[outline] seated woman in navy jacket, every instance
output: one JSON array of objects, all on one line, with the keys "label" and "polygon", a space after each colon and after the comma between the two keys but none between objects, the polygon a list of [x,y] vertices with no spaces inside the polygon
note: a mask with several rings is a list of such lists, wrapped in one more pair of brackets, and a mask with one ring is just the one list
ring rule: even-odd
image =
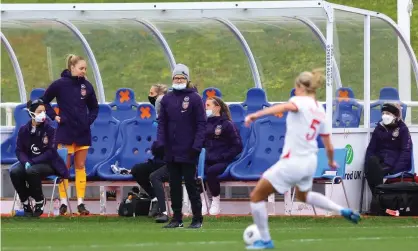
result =
[{"label": "seated woman in navy jacket", "polygon": [[[69,173],[64,162],[58,153],[54,144],[54,136],[55,132],[54,128],[50,126],[46,120],[45,106],[42,99],[27,102],[27,108],[31,117],[30,121],[19,129],[17,140],[16,155],[20,163],[10,170],[10,175],[13,186],[16,190],[23,205],[25,216],[33,216],[37,217],[42,215],[45,202],[44,199],[41,182],[43,178],[52,175],[57,175],[64,178],[68,178]],[[33,210],[29,203],[29,196],[35,200],[35,205]]]},{"label": "seated woman in navy jacket", "polygon": [[382,106],[382,120],[376,127],[373,133],[369,144],[367,148],[365,162],[365,176],[368,182],[370,188],[373,194],[375,186],[383,183],[383,177],[389,174],[393,174],[410,170],[411,166],[411,162],[412,142],[409,130],[405,123],[401,119],[400,109],[393,104],[387,103]]},{"label": "seated woman in navy jacket", "polygon": [[[206,150],[205,169],[205,173],[207,180],[207,184],[212,195],[212,203],[209,212],[212,215],[217,215],[220,211],[220,182],[217,177],[225,171],[227,167],[242,150],[242,141],[232,121],[229,109],[223,100],[217,97],[212,97],[207,99],[206,104],[206,111],[208,119],[206,126],[204,147]],[[206,213],[205,210],[206,203],[202,203],[203,207],[203,214]]]}]

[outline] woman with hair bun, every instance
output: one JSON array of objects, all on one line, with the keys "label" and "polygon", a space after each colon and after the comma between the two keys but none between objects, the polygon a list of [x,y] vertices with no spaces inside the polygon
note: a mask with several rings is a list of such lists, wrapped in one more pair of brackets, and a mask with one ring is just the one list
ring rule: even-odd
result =
[{"label": "woman with hair bun", "polygon": [[[61,77],[52,83],[47,89],[42,99],[46,106],[47,113],[50,118],[58,122],[58,127],[56,133],[56,142],[59,148],[68,148],[68,168],[71,168],[71,155],[74,155],[75,176],[75,180],[78,204],[78,213],[81,215],[88,215],[89,211],[85,208],[84,200],[86,185],[86,176],[85,163],[88,152],[89,146],[91,146],[91,134],[90,125],[96,120],[98,113],[98,103],[94,89],[92,85],[86,78],[87,64],[83,57],[71,54],[67,58],[66,62],[67,68],[61,73]],[[68,203],[63,183],[59,185],[59,192],[61,200],[60,214],[64,216],[67,212],[67,207]],[[59,108],[59,116],[51,107],[49,103],[55,98]],[[68,180],[65,181],[68,188]]]}]

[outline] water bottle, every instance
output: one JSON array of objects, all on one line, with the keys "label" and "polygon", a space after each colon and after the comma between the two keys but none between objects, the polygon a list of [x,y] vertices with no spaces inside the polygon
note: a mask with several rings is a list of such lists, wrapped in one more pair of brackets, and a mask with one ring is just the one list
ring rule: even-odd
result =
[{"label": "water bottle", "polygon": [[55,200],[54,198],[53,205],[53,215],[55,216],[59,216],[60,202],[58,198],[56,198]]}]

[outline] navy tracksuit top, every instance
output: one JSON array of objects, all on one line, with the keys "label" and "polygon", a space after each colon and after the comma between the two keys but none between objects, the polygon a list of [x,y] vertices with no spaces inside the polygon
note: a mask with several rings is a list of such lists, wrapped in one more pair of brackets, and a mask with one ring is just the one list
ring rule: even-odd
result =
[{"label": "navy tracksuit top", "polygon": [[46,105],[47,114],[53,121],[57,115],[49,104],[54,98],[56,98],[59,110],[59,114],[61,121],[56,132],[56,143],[69,145],[74,143],[79,146],[91,146],[91,135],[90,126],[97,117],[99,109],[98,106],[98,102],[92,84],[83,77],[72,76],[69,70],[64,70],[61,75],[61,78],[53,82],[47,89],[42,99]]}]

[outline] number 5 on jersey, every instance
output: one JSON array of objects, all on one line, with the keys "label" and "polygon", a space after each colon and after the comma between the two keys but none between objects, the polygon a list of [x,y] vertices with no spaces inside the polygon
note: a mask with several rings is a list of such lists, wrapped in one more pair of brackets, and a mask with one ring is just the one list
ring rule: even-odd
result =
[{"label": "number 5 on jersey", "polygon": [[310,126],[310,132],[306,134],[306,140],[310,141],[316,138],[315,137],[315,136],[317,133],[318,128],[320,124],[320,121],[319,121],[315,119],[313,120],[312,121],[312,122]]}]

